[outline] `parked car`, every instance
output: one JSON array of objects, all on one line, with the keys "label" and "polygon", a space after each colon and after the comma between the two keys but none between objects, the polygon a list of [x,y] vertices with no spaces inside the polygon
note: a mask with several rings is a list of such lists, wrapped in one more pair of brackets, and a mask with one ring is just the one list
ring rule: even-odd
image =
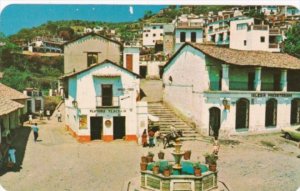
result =
[{"label": "parked car", "polygon": [[284,128],[280,131],[284,134],[284,137],[288,139],[292,139],[300,141],[300,126],[295,126],[297,127],[290,127]]}]

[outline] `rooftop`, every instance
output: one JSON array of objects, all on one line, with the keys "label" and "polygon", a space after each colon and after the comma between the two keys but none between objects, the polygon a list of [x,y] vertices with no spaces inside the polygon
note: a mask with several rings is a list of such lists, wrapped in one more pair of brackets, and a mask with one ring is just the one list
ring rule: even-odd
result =
[{"label": "rooftop", "polygon": [[24,99],[28,99],[29,97],[18,91],[5,85],[1,83],[0,84],[0,97],[3,98],[9,99],[12,100]]},{"label": "rooftop", "polygon": [[21,108],[25,107],[21,104],[14,101],[8,99],[2,96],[0,96],[0,116],[3,115],[10,113],[20,108]]}]

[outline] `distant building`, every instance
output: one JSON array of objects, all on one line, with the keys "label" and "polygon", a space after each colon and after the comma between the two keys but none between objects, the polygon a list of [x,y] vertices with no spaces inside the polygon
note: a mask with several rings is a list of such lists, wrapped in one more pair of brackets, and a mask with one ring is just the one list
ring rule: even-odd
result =
[{"label": "distant building", "polygon": [[163,51],[165,55],[172,55],[174,51],[175,41],[174,35],[175,27],[173,24],[167,24],[163,26],[165,27],[164,28],[163,35],[164,33],[163,46]]},{"label": "distant building", "polygon": [[139,75],[108,60],[106,60],[101,63],[95,64],[87,68],[77,72],[66,75],[62,78],[65,89],[65,115],[66,126],[78,140],[78,141],[83,142],[94,140],[99,140],[110,141],[118,139],[122,139],[130,141],[136,141],[141,136],[144,129],[147,129],[148,124],[147,103],[140,101],[140,84]]},{"label": "distant building", "polygon": [[165,103],[174,108],[184,116],[196,124],[196,126],[204,135],[219,136],[223,137],[229,135],[262,132],[273,132],[292,125],[300,124],[300,83],[294,83],[300,81],[300,60],[287,54],[258,51],[243,51],[209,45],[193,44],[186,43],[174,54],[164,67],[163,79],[164,91],[163,98]]},{"label": "distant building", "polygon": [[275,52],[280,52],[280,44],[282,41],[282,35],[279,29],[272,29],[267,25],[255,25],[253,17],[248,19],[236,20],[230,22],[230,43],[229,47],[233,49],[244,50],[257,50]]},{"label": "distant building", "polygon": [[93,64],[102,62],[107,59],[111,60],[117,64],[121,64],[122,46],[119,42],[100,35],[95,33],[91,33],[83,36],[74,40],[64,44],[64,73],[66,74],[83,70],[89,67]]},{"label": "distant building", "polygon": [[202,43],[203,42],[204,34],[204,27],[205,21],[201,18],[199,16],[193,15],[181,15],[175,22],[175,41],[176,45],[175,46],[175,50],[177,50],[180,46],[186,42],[198,43]]},{"label": "distant building", "polygon": [[262,6],[261,8],[261,12],[265,14],[263,15],[276,15],[278,13],[279,9],[279,7],[277,6]]},{"label": "distant building", "polygon": [[41,37],[37,37],[31,41],[27,46],[23,46],[23,50],[27,50],[30,52],[37,52],[48,53],[46,52],[53,53],[63,53],[63,44],[66,42],[61,38],[51,38]]},{"label": "distant building", "polygon": [[23,94],[29,97],[26,104],[27,104],[27,108],[28,112],[37,113],[41,110],[44,110],[44,100],[42,92],[40,90],[32,88],[26,88],[23,92]]},{"label": "distant building", "polygon": [[164,24],[162,23],[152,23],[150,24],[145,24],[143,28],[143,46],[150,47],[154,47],[156,43],[156,41],[160,40],[161,41],[163,40]]}]

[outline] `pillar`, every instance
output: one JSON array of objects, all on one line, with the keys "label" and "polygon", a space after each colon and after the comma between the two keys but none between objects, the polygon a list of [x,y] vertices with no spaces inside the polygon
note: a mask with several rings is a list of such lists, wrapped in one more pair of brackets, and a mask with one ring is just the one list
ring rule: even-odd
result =
[{"label": "pillar", "polygon": [[284,92],[287,92],[287,70],[286,69],[282,69],[281,71],[280,86],[280,90]]},{"label": "pillar", "polygon": [[255,74],[254,87],[255,91],[261,91],[261,67],[256,67],[255,70]]},{"label": "pillar", "polygon": [[223,64],[222,65],[222,86],[221,90],[224,91],[228,91],[229,89],[229,65]]}]

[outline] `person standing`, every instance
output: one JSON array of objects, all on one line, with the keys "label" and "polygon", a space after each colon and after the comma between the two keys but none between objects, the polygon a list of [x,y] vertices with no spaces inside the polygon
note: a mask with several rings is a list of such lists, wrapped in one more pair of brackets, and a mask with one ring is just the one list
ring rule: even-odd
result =
[{"label": "person standing", "polygon": [[50,120],[50,110],[46,110],[46,115],[48,120]]},{"label": "person standing", "polygon": [[33,118],[32,114],[29,114],[29,124],[32,124],[33,120]]},{"label": "person standing", "polygon": [[58,122],[62,122],[61,117],[62,119],[62,115],[60,111],[59,109],[56,115],[58,120]]},{"label": "person standing", "polygon": [[39,113],[40,117],[40,120],[43,120],[43,110],[41,109]]},{"label": "person standing", "polygon": [[39,128],[38,127],[36,122],[33,126],[32,124],[32,129],[34,133],[34,141],[36,142],[37,141]]},{"label": "person standing", "polygon": [[142,135],[142,146],[145,147],[147,146],[147,133],[145,128]]},{"label": "person standing", "polygon": [[9,164],[7,165],[12,168],[14,165],[15,167],[16,161],[16,157],[15,152],[16,154],[16,149],[12,147],[9,147],[8,154],[9,155],[8,160]]}]

